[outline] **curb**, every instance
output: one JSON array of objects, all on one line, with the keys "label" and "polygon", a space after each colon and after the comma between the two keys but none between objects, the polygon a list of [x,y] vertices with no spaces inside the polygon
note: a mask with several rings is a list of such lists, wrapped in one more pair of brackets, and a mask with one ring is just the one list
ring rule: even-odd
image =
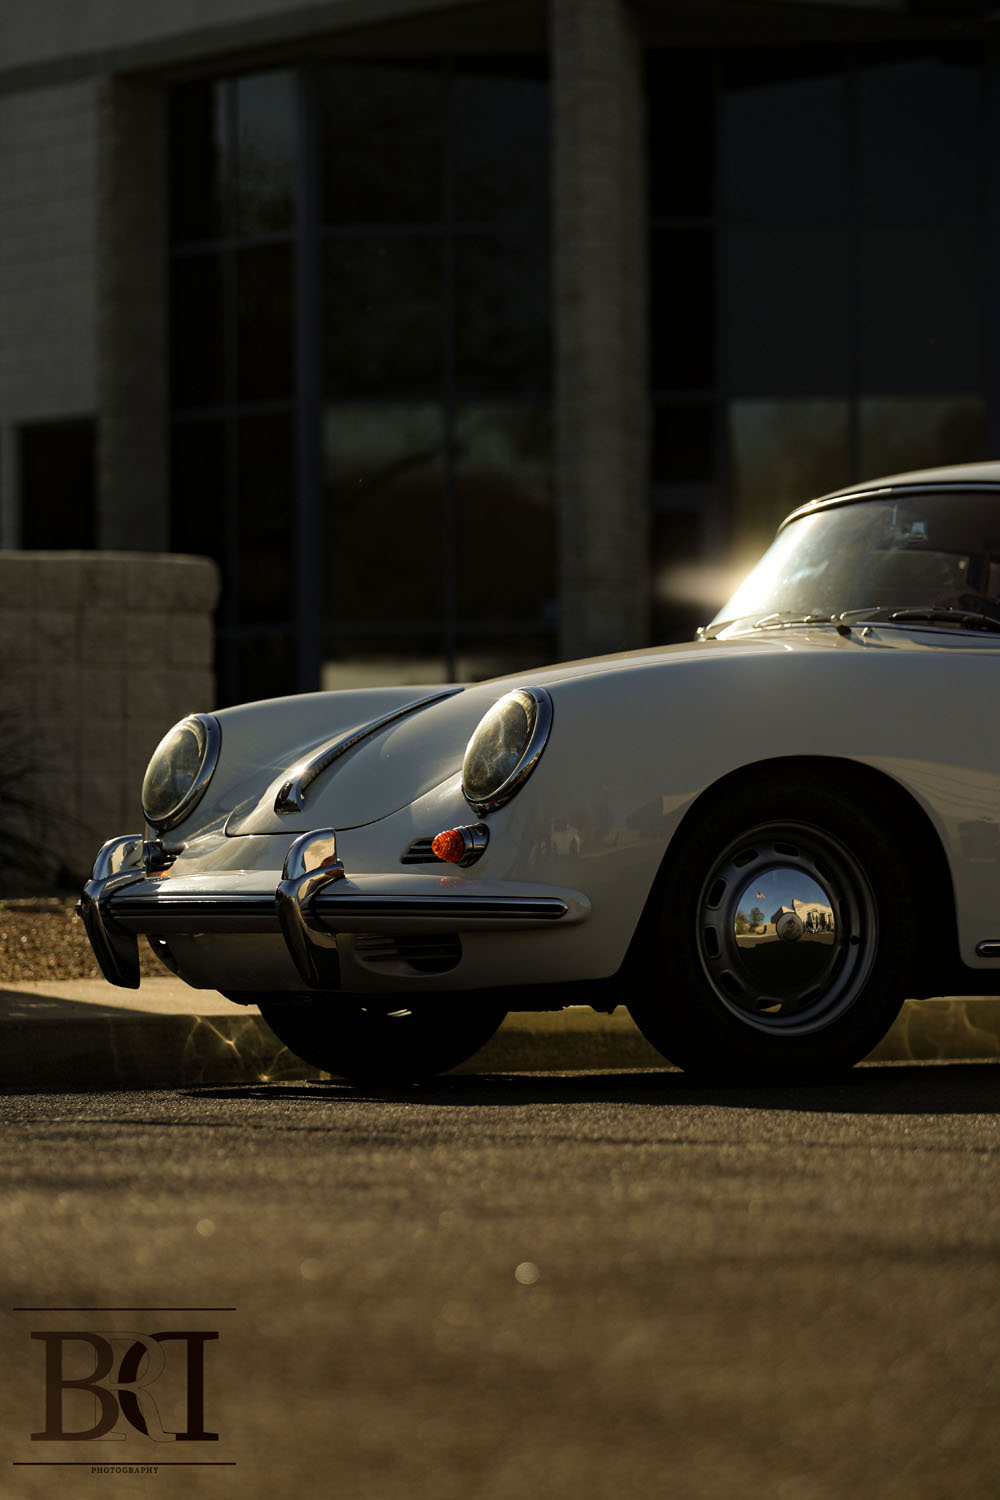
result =
[{"label": "curb", "polygon": [[[217,995],[191,991],[166,979],[145,982],[141,1001],[131,992],[121,998],[105,984],[31,985],[0,993],[4,1045],[0,1051],[0,1088],[34,1090],[208,1086],[325,1078],[325,1074],[302,1062],[282,1045],[255,1009],[240,1010]],[[493,1039],[455,1072],[548,1072],[665,1069],[670,1065],[640,1035],[623,1007],[610,1016],[577,1006],[563,1012],[512,1013]],[[1000,1059],[1000,998],[908,1001],[889,1034],[870,1056],[869,1061],[946,1061]]]}]

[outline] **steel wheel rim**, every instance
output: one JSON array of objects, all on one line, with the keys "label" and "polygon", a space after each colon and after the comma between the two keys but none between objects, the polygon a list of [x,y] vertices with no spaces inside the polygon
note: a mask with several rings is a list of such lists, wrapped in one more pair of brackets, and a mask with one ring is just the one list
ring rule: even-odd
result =
[{"label": "steel wheel rim", "polygon": [[829,1026],[851,1009],[866,985],[875,962],[878,940],[877,909],[869,881],[860,862],[840,841],[824,831],[802,823],[785,822],[752,828],[731,842],[713,864],[698,896],[697,943],[701,966],[716,997],[742,1024],[766,1034],[805,1035]]}]

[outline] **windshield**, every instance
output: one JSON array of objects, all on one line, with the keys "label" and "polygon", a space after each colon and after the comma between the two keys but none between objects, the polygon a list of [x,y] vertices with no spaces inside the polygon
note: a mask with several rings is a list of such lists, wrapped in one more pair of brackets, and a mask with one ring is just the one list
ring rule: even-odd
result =
[{"label": "windshield", "polygon": [[734,624],[745,628],[811,617],[828,620],[844,613],[923,609],[973,611],[1000,622],[1000,493],[935,492],[863,500],[820,510],[788,524],[752,572],[707,628],[708,635]]}]

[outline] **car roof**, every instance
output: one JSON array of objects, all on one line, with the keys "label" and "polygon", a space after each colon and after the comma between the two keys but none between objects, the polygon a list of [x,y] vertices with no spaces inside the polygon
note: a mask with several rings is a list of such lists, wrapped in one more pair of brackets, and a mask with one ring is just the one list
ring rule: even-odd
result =
[{"label": "car roof", "polygon": [[981,488],[1000,487],[1000,461],[987,461],[976,463],[938,467],[903,472],[851,485],[822,495],[795,509],[785,520],[779,530],[793,520],[825,507],[868,496],[874,496],[895,490],[932,488],[939,487],[943,489],[961,487]]},{"label": "car roof", "polygon": [[844,487],[820,496],[813,503],[881,489],[908,486],[964,484],[1000,484],[1000,461],[987,461],[976,463],[929,468],[899,473]]}]

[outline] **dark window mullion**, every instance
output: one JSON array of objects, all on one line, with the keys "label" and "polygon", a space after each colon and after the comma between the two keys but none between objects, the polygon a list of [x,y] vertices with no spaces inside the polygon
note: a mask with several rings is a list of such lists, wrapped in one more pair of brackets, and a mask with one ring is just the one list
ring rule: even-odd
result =
[{"label": "dark window mullion", "polygon": [[443,534],[444,671],[446,680],[453,681],[457,675],[457,534],[455,459],[456,390],[455,377],[456,341],[456,262],[454,100],[454,73],[450,66],[446,74],[443,106],[445,113],[442,159],[444,231],[442,238],[442,322],[444,422],[444,483]]},{"label": "dark window mullion", "polygon": [[[1000,46],[992,45],[986,49],[985,83],[986,139],[985,165],[987,176],[985,186],[986,266],[996,268],[1000,254],[1000,119]],[[985,277],[986,362],[987,428],[987,451],[992,454],[1000,450],[1000,286],[994,273]]]},{"label": "dark window mullion", "polygon": [[315,691],[320,685],[323,649],[322,586],[323,555],[321,492],[322,374],[322,288],[320,267],[318,113],[319,74],[315,67],[304,67],[297,74],[298,146],[296,161],[296,211],[295,302],[297,379],[296,388],[298,405],[296,435],[297,468],[296,489],[297,646],[296,667],[298,692]]},{"label": "dark window mullion", "polygon": [[859,163],[860,137],[858,112],[857,61],[854,47],[848,50],[846,61],[847,111],[847,196],[846,213],[847,245],[848,351],[849,471],[851,482],[861,481],[861,393],[860,389],[861,353],[861,255]]},{"label": "dark window mullion", "polygon": [[[238,338],[238,292],[236,282],[236,248],[234,240],[222,254],[224,307],[223,326],[224,351],[223,382],[224,401],[228,411],[225,421],[226,477],[224,558],[226,579],[223,616],[226,629],[221,638],[222,674],[228,700],[238,682],[238,655],[234,632],[239,623],[239,435],[237,410]],[[223,85],[223,119],[229,147],[224,158],[229,169],[228,177],[223,181],[224,221],[228,237],[235,230],[234,197],[238,171],[237,153],[236,84],[227,80]]]}]

